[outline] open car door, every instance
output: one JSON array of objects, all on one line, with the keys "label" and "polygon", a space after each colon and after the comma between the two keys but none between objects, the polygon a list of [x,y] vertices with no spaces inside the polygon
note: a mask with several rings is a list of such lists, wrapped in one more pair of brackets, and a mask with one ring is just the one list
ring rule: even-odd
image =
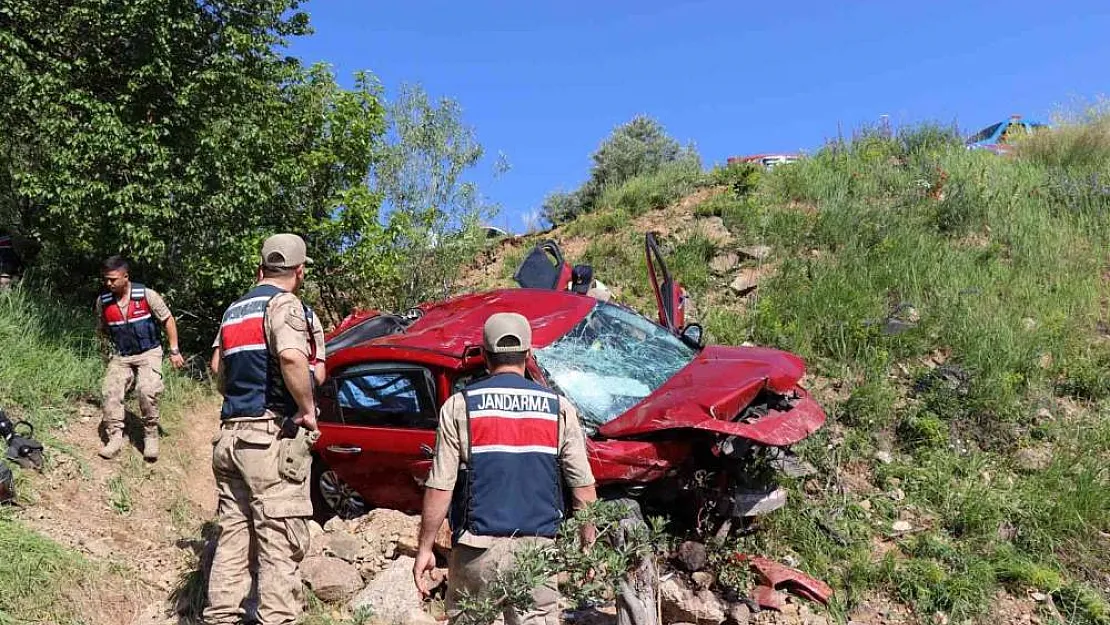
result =
[{"label": "open car door", "polygon": [[675,281],[667,269],[663,255],[656,239],[655,233],[650,232],[645,235],[645,249],[647,269],[658,307],[659,323],[676,334],[681,332],[685,324],[684,312],[685,302],[685,292],[681,285]]},{"label": "open car door", "polygon": [[534,249],[528,254],[514,275],[514,279],[521,287],[558,290],[565,289],[572,277],[572,269],[565,261],[561,251],[556,242],[552,240],[546,240],[536,245]]}]

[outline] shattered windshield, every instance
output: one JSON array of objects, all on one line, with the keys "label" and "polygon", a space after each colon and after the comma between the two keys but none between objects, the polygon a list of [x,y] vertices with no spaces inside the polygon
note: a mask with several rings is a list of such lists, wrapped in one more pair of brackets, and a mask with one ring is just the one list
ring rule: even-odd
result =
[{"label": "shattered windshield", "polygon": [[629,310],[600,301],[583,320],[556,342],[535,352],[535,358],[548,380],[574,403],[579,410],[584,426],[591,432],[612,420],[653,392],[693,359],[695,351],[662,327]]}]

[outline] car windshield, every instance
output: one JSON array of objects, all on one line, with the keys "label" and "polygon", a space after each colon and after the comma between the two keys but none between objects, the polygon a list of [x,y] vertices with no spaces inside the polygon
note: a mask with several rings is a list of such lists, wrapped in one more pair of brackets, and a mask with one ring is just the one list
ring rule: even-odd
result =
[{"label": "car windshield", "polygon": [[696,351],[662,327],[627,309],[600,301],[581,322],[551,345],[535,351],[535,358],[549,382],[570,399],[579,410],[584,425],[589,432],[612,420],[656,390],[693,359]]}]

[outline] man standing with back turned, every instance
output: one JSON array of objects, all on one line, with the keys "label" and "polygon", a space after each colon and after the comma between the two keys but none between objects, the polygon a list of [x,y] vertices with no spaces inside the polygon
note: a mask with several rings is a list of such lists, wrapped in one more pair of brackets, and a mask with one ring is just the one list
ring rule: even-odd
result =
[{"label": "man standing with back turned", "polygon": [[310,364],[309,333],[304,306],[294,293],[303,285],[306,263],[310,262],[303,239],[293,234],[277,234],[263,242],[259,283],[224,312],[219,335],[219,384],[224,397],[220,431],[213,443],[213,470],[217,483],[219,535],[209,580],[204,622],[213,625],[240,623],[243,615],[241,605],[251,589],[251,557],[257,557],[258,587],[258,618],[262,625],[294,624],[301,612],[301,582],[298,566],[308,548],[307,518],[313,513],[309,495],[310,447],[318,437]]},{"label": "man standing with back turned", "polygon": [[130,281],[128,261],[119,256],[112,256],[104,261],[102,267],[102,281],[107,290],[97,301],[98,334],[110,340],[110,353],[102,389],[102,419],[107,441],[98,454],[105,459],[115,458],[124,444],[124,401],[128,386],[134,379],[144,425],[143,454],[146,461],[155,462],[159,455],[159,423],[158,400],[164,388],[161,366],[163,355],[158,323],[164,326],[170,348],[170,360],[175,368],[182,368],[185,363],[179,349],[176,322],[164,300],[159,294],[141,284]]},{"label": "man standing with back turned", "polygon": [[[450,507],[453,544],[449,563],[447,609],[452,620],[459,615],[457,604],[462,592],[478,596],[500,569],[512,566],[515,553],[523,547],[552,541],[564,516],[563,486],[570,487],[575,510],[596,499],[594,481],[585,451],[585,438],[574,406],[565,398],[524,377],[531,346],[531,329],[527,318],[515,313],[498,313],[490,316],[483,328],[483,347],[490,376],[473,383],[447,400],[441,410],[433,466],[426,484],[419,547],[414,567],[415,583],[422,593],[428,593],[424,575],[434,567],[433,541]],[[533,591],[534,607],[523,614],[509,606],[504,613],[506,625],[556,625],[560,622],[557,589],[553,578]],[[583,530],[584,544],[593,541],[593,527]]]}]

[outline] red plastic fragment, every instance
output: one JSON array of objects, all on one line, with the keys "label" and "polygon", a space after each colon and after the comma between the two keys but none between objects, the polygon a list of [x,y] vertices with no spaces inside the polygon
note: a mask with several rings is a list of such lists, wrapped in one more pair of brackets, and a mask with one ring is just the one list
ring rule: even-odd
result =
[{"label": "red plastic fragment", "polygon": [[768,586],[775,589],[780,588],[804,598],[827,605],[833,591],[828,585],[799,571],[762,557],[756,556],[747,558],[752,568],[763,578]]},{"label": "red plastic fragment", "polygon": [[775,610],[781,612],[785,608],[786,600],[786,596],[782,593],[768,586],[757,586],[753,593],[753,599],[760,608],[764,609]]}]

